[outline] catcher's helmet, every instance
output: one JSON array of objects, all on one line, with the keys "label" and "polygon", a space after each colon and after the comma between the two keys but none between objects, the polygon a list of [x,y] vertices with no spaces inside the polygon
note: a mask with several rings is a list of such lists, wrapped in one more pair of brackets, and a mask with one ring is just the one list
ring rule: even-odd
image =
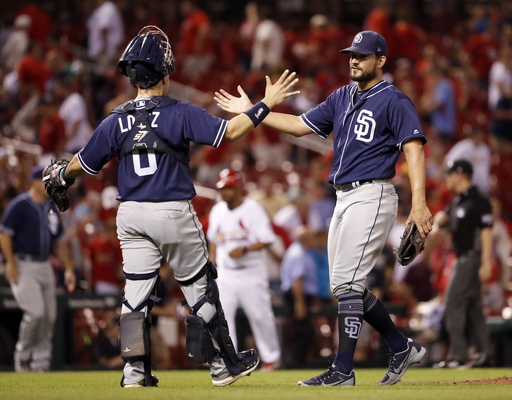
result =
[{"label": "catcher's helmet", "polygon": [[225,169],[220,172],[216,186],[218,189],[227,188],[238,187],[242,187],[244,183],[242,176],[239,172],[229,169]]},{"label": "catcher's helmet", "polygon": [[132,86],[146,89],[154,86],[165,77],[174,71],[174,61],[175,61],[167,35],[160,28],[152,26],[146,26],[139,31],[138,35],[133,38],[124,51],[118,63],[119,71],[130,78],[130,82]]}]

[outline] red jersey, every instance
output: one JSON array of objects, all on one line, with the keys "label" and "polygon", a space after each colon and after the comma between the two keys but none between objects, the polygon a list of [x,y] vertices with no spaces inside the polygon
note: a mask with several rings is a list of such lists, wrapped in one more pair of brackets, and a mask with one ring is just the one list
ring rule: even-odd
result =
[{"label": "red jersey", "polygon": [[44,153],[54,152],[58,144],[66,140],[66,136],[65,125],[63,121],[57,113],[51,117],[44,119],[41,123],[39,131],[39,143],[42,148]]},{"label": "red jersey", "polygon": [[101,235],[93,240],[90,246],[91,272],[91,282],[93,287],[99,281],[111,283],[116,285],[120,285],[118,277],[118,272],[122,265],[122,254],[119,242],[116,237],[114,240],[108,241]]},{"label": "red jersey", "polygon": [[197,53],[202,54],[209,54],[213,52],[213,42],[210,35],[206,35],[205,39],[204,39],[202,48],[198,52],[195,48],[195,45],[198,38],[198,33],[200,29],[211,24],[208,15],[203,11],[197,10],[189,16],[183,23],[181,27],[181,35],[178,55],[183,56]]}]

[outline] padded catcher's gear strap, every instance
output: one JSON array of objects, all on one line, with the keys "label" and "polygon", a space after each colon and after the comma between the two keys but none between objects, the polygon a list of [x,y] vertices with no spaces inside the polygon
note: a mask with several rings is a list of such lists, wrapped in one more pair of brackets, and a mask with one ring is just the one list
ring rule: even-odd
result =
[{"label": "padded catcher's gear strap", "polygon": [[136,102],[131,100],[115,108],[111,113],[118,113],[116,114],[128,113],[135,116],[135,122],[130,131],[126,136],[118,156],[119,160],[125,157],[126,155],[136,151],[145,150],[150,150],[161,153],[166,153],[173,157],[179,162],[184,164],[188,164],[190,160],[189,156],[184,152],[174,150],[164,141],[157,135],[148,119],[150,114],[155,108],[164,107],[177,103],[177,100],[164,96],[155,96],[146,102],[145,108],[140,113],[136,113]]}]

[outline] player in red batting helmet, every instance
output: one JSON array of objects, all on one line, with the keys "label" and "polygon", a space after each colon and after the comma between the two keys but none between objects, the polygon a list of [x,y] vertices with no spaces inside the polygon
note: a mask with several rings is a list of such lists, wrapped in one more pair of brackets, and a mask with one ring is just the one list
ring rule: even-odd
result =
[{"label": "player in red batting helmet", "polygon": [[243,187],[244,184],[242,176],[239,172],[229,169],[225,169],[220,172],[216,186],[218,189],[236,187]]}]

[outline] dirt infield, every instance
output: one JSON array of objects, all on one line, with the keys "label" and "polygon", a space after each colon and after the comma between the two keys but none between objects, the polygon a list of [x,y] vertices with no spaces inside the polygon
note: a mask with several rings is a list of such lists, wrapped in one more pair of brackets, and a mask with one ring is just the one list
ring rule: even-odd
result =
[{"label": "dirt infield", "polygon": [[466,380],[462,381],[448,382],[448,384],[455,385],[463,384],[476,385],[499,385],[512,384],[512,377],[510,376],[504,376],[504,377],[475,380]]}]

